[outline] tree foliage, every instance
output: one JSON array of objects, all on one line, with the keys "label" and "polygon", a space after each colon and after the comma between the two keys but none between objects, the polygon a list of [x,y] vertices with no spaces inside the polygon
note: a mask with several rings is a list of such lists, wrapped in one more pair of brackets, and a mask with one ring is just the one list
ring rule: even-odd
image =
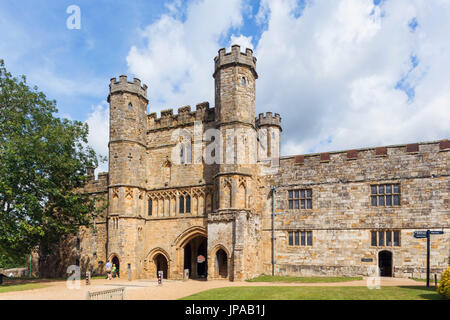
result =
[{"label": "tree foliage", "polygon": [[17,78],[8,73],[2,60],[0,60],[0,255],[21,258],[38,245],[44,250],[68,233],[75,232],[79,226],[90,224],[89,213],[94,212],[94,203],[87,194],[81,192],[87,181],[86,171],[88,167],[97,165],[97,159],[94,151],[87,145],[88,125],[78,121],[72,121],[54,116],[57,111],[55,100],[50,101],[37,87],[31,88],[27,85],[25,76]]}]

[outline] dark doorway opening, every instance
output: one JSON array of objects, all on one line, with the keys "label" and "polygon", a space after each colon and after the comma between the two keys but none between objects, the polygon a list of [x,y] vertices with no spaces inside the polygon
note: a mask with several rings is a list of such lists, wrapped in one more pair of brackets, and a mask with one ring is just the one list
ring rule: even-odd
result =
[{"label": "dark doorway opening", "polygon": [[112,259],[111,263],[114,265],[115,265],[116,269],[116,274],[119,278],[120,276],[120,264],[119,260],[117,256],[114,256]]},{"label": "dark doorway opening", "polygon": [[216,262],[215,260],[216,266],[215,264],[216,270],[216,275],[223,278],[227,278],[228,276],[228,259],[227,255],[225,251],[221,249],[219,249],[216,254]]},{"label": "dark doorway opening", "polygon": [[192,251],[190,243],[189,243],[185,246],[184,251],[184,270],[187,269],[189,270],[189,277],[192,277],[192,269],[191,265],[192,255]]},{"label": "dark doorway opening", "polygon": [[189,269],[189,277],[192,279],[207,279],[207,238],[203,236],[197,236],[189,241],[184,247],[184,269]]},{"label": "dark doorway opening", "polygon": [[385,277],[392,277],[392,253],[389,251],[384,250],[379,252],[379,257],[378,257],[380,272],[380,276]]},{"label": "dark doorway opening", "polygon": [[168,264],[167,260],[164,255],[160,254],[157,254],[154,259],[154,260],[156,267],[156,275],[158,278],[158,273],[159,271],[163,271],[163,277],[164,279],[168,279]]}]

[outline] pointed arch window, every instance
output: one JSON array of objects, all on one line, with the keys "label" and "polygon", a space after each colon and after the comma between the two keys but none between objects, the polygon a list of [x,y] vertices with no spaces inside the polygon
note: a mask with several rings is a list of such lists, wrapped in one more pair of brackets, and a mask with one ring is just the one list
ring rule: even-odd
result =
[{"label": "pointed arch window", "polygon": [[133,107],[132,103],[130,102],[128,105],[128,110],[131,111],[132,111]]},{"label": "pointed arch window", "polygon": [[191,213],[191,199],[190,195],[187,195],[186,198],[186,208],[185,212],[187,213]]},{"label": "pointed arch window", "polygon": [[180,196],[179,199],[179,213],[184,213],[184,196]]},{"label": "pointed arch window", "polygon": [[152,199],[148,199],[148,216],[152,216],[153,204]]}]

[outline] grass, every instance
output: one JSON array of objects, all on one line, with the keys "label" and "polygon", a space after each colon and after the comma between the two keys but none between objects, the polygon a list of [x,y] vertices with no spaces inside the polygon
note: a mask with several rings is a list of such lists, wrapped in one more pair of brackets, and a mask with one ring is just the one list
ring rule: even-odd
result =
[{"label": "grass", "polygon": [[272,286],[268,287],[265,286],[261,287],[231,287],[214,289],[205,291],[186,297],[180,300],[442,300],[442,297],[438,294],[434,288],[427,288],[423,286],[411,286],[381,287],[381,289],[373,289],[371,290],[366,287],[280,287]]},{"label": "grass", "polygon": [[19,291],[31,290],[38,289],[46,287],[48,287],[48,285],[41,284],[37,283],[31,283],[27,284],[19,284],[1,285],[0,288],[0,293],[10,292]]},{"label": "grass", "polygon": [[363,277],[304,277],[282,276],[278,276],[262,275],[255,278],[245,281],[250,282],[270,282],[293,283],[318,283],[341,282],[352,281],[363,280]]}]

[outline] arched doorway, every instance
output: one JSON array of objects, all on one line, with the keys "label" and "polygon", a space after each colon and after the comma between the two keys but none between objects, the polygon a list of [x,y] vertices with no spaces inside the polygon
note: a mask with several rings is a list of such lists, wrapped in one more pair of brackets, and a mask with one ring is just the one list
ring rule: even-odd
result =
[{"label": "arched doorway", "polygon": [[228,277],[228,259],[227,254],[223,249],[219,249],[216,253],[215,262],[215,269],[216,275],[217,277],[226,278]]},{"label": "arched doorway", "polygon": [[158,273],[159,271],[163,271],[163,277],[164,279],[168,279],[168,263],[166,258],[163,254],[159,253],[153,258],[153,259],[156,269],[156,275],[158,278]]},{"label": "arched doorway", "polygon": [[392,277],[392,254],[390,251],[384,250],[379,252],[378,259],[378,264],[380,271],[380,276],[385,277]]},{"label": "arched doorway", "polygon": [[119,258],[117,256],[113,256],[112,260],[111,261],[112,264],[116,266],[117,272],[117,276],[120,277],[120,265]]},{"label": "arched doorway", "polygon": [[191,279],[202,279],[207,277],[207,241],[206,237],[202,236],[196,236],[189,241],[183,248],[184,252],[184,269],[189,269],[189,274]]}]

